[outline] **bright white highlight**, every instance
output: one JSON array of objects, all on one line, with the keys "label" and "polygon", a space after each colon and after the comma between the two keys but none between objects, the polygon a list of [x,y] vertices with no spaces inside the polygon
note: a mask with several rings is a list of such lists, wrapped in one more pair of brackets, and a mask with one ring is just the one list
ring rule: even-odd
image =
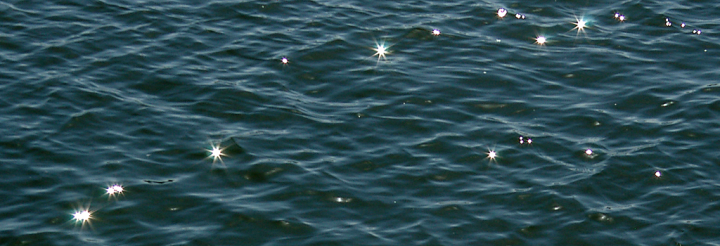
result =
[{"label": "bright white highlight", "polygon": [[576,24],[577,28],[580,30],[584,29],[584,28],[586,25],[586,21],[582,20],[578,20]]},{"label": "bright white highlight", "polygon": [[78,211],[73,214],[73,217],[76,221],[84,223],[88,221],[91,217],[91,213],[87,210],[81,210],[83,211]]},{"label": "bright white highlight", "polygon": [[435,28],[432,32],[432,35],[437,36],[439,36],[441,34],[440,30],[436,29]]},{"label": "bright white highlight", "polygon": [[488,158],[491,160],[495,160],[497,156],[497,154],[494,150],[490,150],[487,154],[488,155],[487,159]]},{"label": "bright white highlight", "polygon": [[222,160],[221,157],[223,154],[219,148],[217,147],[213,147],[213,149],[211,151],[211,155],[214,159],[218,159]]},{"label": "bright white highlight", "polygon": [[77,210],[72,214],[74,222],[82,224],[81,225],[81,229],[84,228],[84,227],[86,223],[90,225],[92,227],[91,221],[89,221],[93,218],[92,216],[92,212],[87,209],[83,208],[84,209]]},{"label": "bright white highlight", "polygon": [[540,45],[544,45],[546,42],[547,41],[545,37],[543,36],[539,36],[535,39],[536,41],[535,43]]},{"label": "bright white highlight", "polygon": [[381,58],[383,59],[386,59],[386,55],[390,53],[389,52],[384,44],[385,43],[376,43],[376,48],[372,49],[376,51],[377,52],[373,55],[376,56],[378,56],[378,63]]},{"label": "bright white highlight", "polygon": [[593,153],[594,152],[590,149],[587,149],[585,152],[586,155],[592,155]]},{"label": "bright white highlight", "polygon": [[91,220],[95,218],[91,215],[95,212],[89,209],[90,207],[89,203],[86,205],[81,205],[76,208],[72,214],[72,219],[77,225],[77,223],[81,224],[81,229],[83,229],[84,228],[86,223],[92,227],[92,225]]},{"label": "bright white highlight", "polygon": [[499,18],[504,18],[506,16],[507,12],[507,10],[503,8],[499,8],[501,9],[498,9],[497,14]]},{"label": "bright white highlight", "polygon": [[220,148],[219,144],[218,146],[211,145],[212,149],[206,151],[210,152],[210,157],[214,158],[213,159],[213,163],[214,163],[219,159],[221,163],[225,164],[224,163],[222,159],[222,156],[227,156],[223,153],[221,152],[226,148]]},{"label": "bright white highlight", "polygon": [[521,145],[527,143],[528,145],[532,144],[532,139],[530,138],[525,138],[522,136],[519,137],[519,142]]},{"label": "bright white highlight", "polygon": [[656,171],[654,175],[659,178],[659,177],[663,176],[662,175],[660,171]]},{"label": "bright white highlight", "polygon": [[614,14],[614,18],[619,21],[622,22],[623,22],[627,19],[626,18],[624,15],[617,12]]},{"label": "bright white highlight", "polygon": [[288,64],[289,62],[288,58],[284,57],[283,56],[281,60],[282,64]]},{"label": "bright white highlight", "polygon": [[576,29],[578,30],[578,32],[584,31],[584,29],[587,25],[587,22],[581,18],[580,19],[576,18],[576,22],[574,22],[572,23],[576,26],[573,29],[573,30]]},{"label": "bright white highlight", "polygon": [[105,189],[107,194],[111,196],[118,194],[122,194],[124,192],[124,188],[120,185],[116,184],[115,185],[109,186],[109,187]]}]

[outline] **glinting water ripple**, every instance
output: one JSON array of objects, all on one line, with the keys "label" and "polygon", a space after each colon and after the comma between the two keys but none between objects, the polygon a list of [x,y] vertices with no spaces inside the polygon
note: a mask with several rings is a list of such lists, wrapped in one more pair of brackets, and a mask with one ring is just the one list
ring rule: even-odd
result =
[{"label": "glinting water ripple", "polygon": [[720,13],[712,1],[550,1],[526,2],[466,1],[219,1],[52,1],[7,1],[0,3],[0,109],[2,113],[0,168],[0,245],[573,245],[720,245],[719,156],[720,71],[718,65]]}]

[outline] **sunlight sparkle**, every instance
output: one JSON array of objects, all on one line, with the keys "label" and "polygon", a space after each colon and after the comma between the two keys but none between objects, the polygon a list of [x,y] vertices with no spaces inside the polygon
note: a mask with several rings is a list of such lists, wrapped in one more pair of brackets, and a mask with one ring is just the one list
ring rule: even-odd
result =
[{"label": "sunlight sparkle", "polygon": [[662,174],[660,171],[656,171],[654,174],[655,176],[659,178],[660,176],[661,178]]},{"label": "sunlight sparkle", "polygon": [[283,56],[281,60],[282,64],[288,64],[289,62],[288,58],[284,57]]},{"label": "sunlight sparkle", "polygon": [[487,159],[488,158],[491,160],[495,160],[497,156],[497,154],[494,150],[490,150],[487,154],[488,155]]},{"label": "sunlight sparkle", "polygon": [[519,137],[519,142],[521,145],[525,143],[529,144],[528,145],[532,144],[532,139],[530,138],[525,138],[522,136]]},{"label": "sunlight sparkle", "polygon": [[435,29],[432,31],[432,35],[437,36],[439,36],[441,33],[439,29]]},{"label": "sunlight sparkle", "polygon": [[593,153],[594,152],[590,149],[587,149],[585,152],[586,155],[592,155]]},{"label": "sunlight sparkle", "polygon": [[542,46],[543,45],[545,44],[547,40],[546,39],[544,36],[539,36],[535,39],[536,41],[535,43]]},{"label": "sunlight sparkle", "polygon": [[109,187],[105,189],[107,194],[111,196],[115,195],[116,194],[122,194],[124,190],[124,189],[121,185],[117,184],[110,186]]},{"label": "sunlight sparkle", "polygon": [[78,211],[73,214],[73,217],[76,221],[84,223],[88,221],[91,217],[91,213],[87,210],[81,210],[83,211]]},{"label": "sunlight sparkle", "polygon": [[501,9],[498,9],[497,14],[499,18],[504,18],[506,16],[507,12],[507,10],[503,8],[499,8]]},{"label": "sunlight sparkle", "polygon": [[73,214],[72,212],[72,217],[71,221],[74,221],[76,225],[79,224],[81,229],[84,229],[86,224],[88,224],[92,229],[92,219],[93,221],[94,217],[92,214],[96,211],[94,210],[90,210],[90,204],[89,202],[85,205],[80,205],[80,204],[75,208]]},{"label": "sunlight sparkle", "polygon": [[224,148],[220,148],[220,146],[215,146],[213,145],[211,150],[207,150],[209,153],[210,151],[210,157],[214,158],[213,159],[213,163],[214,163],[219,159],[221,163],[224,163],[222,159],[222,156],[227,156],[221,152],[225,149]]},{"label": "sunlight sparkle", "polygon": [[584,29],[586,26],[587,22],[581,18],[580,19],[576,18],[576,22],[573,22],[574,25],[575,23],[575,27],[571,30],[577,29],[579,33],[580,32],[585,30]]},{"label": "sunlight sparkle", "polygon": [[372,49],[376,51],[377,52],[373,55],[377,55],[378,57],[378,62],[381,58],[384,59],[386,58],[386,54],[390,54],[389,53],[386,48],[384,44],[377,44],[377,48]]}]

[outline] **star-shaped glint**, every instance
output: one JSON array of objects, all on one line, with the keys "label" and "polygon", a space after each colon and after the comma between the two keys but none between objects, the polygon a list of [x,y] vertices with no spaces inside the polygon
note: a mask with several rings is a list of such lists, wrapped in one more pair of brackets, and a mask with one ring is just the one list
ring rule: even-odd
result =
[{"label": "star-shaped glint", "polygon": [[387,49],[387,48],[384,43],[376,43],[377,48],[372,48],[377,52],[373,55],[376,56],[378,56],[378,63],[381,58],[384,59],[386,58],[386,54],[389,54],[389,52]]},{"label": "star-shaped glint", "polygon": [[124,190],[123,186],[118,184],[113,184],[115,185],[108,186],[105,190],[107,195],[111,196],[109,197],[114,197],[115,195],[119,195],[123,194]]},{"label": "star-shaped glint", "polygon": [[487,155],[486,158],[487,159],[492,162],[495,162],[497,157],[499,157],[496,151],[491,149],[489,149],[488,152],[484,153]]},{"label": "star-shaped glint", "polygon": [[206,151],[210,152],[210,156],[208,156],[213,158],[213,164],[219,159],[221,163],[225,164],[224,163],[222,159],[222,156],[226,156],[222,151],[226,149],[224,148],[220,148],[220,146],[211,145],[211,148],[213,148]]},{"label": "star-shaped glint", "polygon": [[488,152],[488,157],[489,159],[494,160],[497,156],[496,152],[491,150],[491,151]]},{"label": "star-shaped glint", "polygon": [[545,37],[543,36],[537,36],[539,37],[535,38],[536,42],[535,43],[542,46],[545,45],[546,41],[547,41]]},{"label": "star-shaped glint", "polygon": [[91,220],[95,218],[91,215],[95,212],[89,209],[89,204],[86,206],[79,206],[72,215],[73,216],[72,221],[74,221],[76,224],[79,223],[81,224],[81,229],[84,229],[85,225],[86,224],[87,224],[92,228]]},{"label": "star-shaped glint", "polygon": [[73,215],[73,219],[77,222],[81,222],[83,223],[88,222],[91,217],[91,215],[90,211],[86,210],[82,210],[80,211],[76,211]]},{"label": "star-shaped glint", "polygon": [[587,22],[581,18],[580,19],[576,18],[576,22],[573,22],[573,23],[575,26],[572,30],[578,29],[578,33],[582,31],[584,32],[584,28],[586,27]]}]

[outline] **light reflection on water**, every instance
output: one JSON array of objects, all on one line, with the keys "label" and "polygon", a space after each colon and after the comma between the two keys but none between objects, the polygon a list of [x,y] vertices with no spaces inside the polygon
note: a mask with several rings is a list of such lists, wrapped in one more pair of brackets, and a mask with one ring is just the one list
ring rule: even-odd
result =
[{"label": "light reflection on water", "polygon": [[[713,151],[718,144],[716,70],[718,41],[710,29],[719,13],[712,2],[644,3],[584,2],[507,4],[476,2],[361,3],[351,2],[211,2],[195,6],[173,1],[161,4],[113,3],[97,2],[84,5],[7,3],[0,52],[3,60],[0,108],[3,116],[1,181],[2,244],[76,245],[80,242],[146,245],[189,244],[345,244],[359,242],[382,245],[415,242],[422,244],[632,244],[695,244],[712,240],[717,229],[717,157]],[[208,148],[207,138],[220,139]],[[71,206],[92,199],[94,204]]]}]

